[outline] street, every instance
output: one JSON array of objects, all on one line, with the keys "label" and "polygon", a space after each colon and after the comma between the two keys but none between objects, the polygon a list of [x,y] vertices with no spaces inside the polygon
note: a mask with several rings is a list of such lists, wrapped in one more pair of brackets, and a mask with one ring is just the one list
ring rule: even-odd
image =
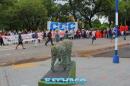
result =
[{"label": "street", "polygon": [[[39,46],[35,47],[34,44],[25,44],[26,49],[22,50],[20,46],[16,51],[15,48],[16,45],[12,45],[1,47],[0,48],[0,65],[8,65],[14,63],[26,62],[30,61],[29,62],[37,60],[39,61],[44,60],[51,56],[51,47],[50,45],[46,46],[44,44],[44,42],[39,44],[37,45]],[[98,52],[98,50],[96,49],[100,49],[109,47],[114,46],[114,39],[112,43],[109,39],[97,39],[92,46],[91,41],[91,39],[80,39],[78,40],[73,40],[73,56],[80,56],[79,53],[79,52],[86,51],[90,51],[97,50],[96,52]],[[130,37],[128,36],[126,41],[125,41],[121,38],[119,38],[119,44],[126,44],[130,43]],[[103,55],[99,55],[100,57]],[[110,54],[109,56],[111,56]]]}]

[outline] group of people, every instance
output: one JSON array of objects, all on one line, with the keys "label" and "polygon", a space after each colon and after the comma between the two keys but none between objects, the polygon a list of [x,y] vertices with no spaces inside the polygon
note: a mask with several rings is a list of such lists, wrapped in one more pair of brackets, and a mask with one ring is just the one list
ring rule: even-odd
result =
[{"label": "group of people", "polygon": [[[49,30],[51,31],[46,31],[42,32],[42,37],[43,41],[45,38],[46,43],[45,41],[45,46],[47,46],[50,41],[52,46],[53,44],[54,46],[54,41],[57,42],[62,41],[64,39],[82,39],[80,38],[84,39],[87,38],[85,39],[90,39],[91,37],[92,41],[92,45],[96,39],[99,38],[108,38],[112,40],[116,35],[115,28],[109,28],[111,29],[101,30],[97,30],[99,29],[93,30],[95,29],[89,30],[82,29],[74,30],[61,31],[57,30],[53,31]],[[23,49],[25,49],[23,43],[23,39],[21,34],[23,33],[18,33],[18,43],[16,47],[16,49],[21,45]],[[39,41],[38,38],[38,34],[37,32],[33,32],[32,37],[34,40],[32,42],[36,43],[35,44],[36,47]],[[121,32],[119,28],[118,32],[118,36],[122,35],[124,38],[125,41],[126,39],[126,30],[122,30]],[[2,35],[0,35],[0,45],[2,46],[4,45],[4,41],[3,40]]]},{"label": "group of people", "polygon": [[65,31],[64,36],[61,37],[60,35],[60,31],[55,31],[55,35],[53,38],[52,35],[54,35],[54,30],[53,32],[51,31],[50,30],[48,37],[47,35],[48,38],[45,44],[46,46],[49,41],[50,41],[53,46],[53,40],[54,38],[56,42],[59,42],[60,40],[67,39],[82,39],[80,38],[84,39],[87,38],[85,39],[90,39],[91,37],[92,41],[92,45],[96,39],[97,38],[106,38],[111,39],[111,42],[116,36],[116,35],[125,37],[124,38],[125,41],[126,39],[126,30],[122,31],[118,30],[117,31],[116,33],[116,28],[110,28],[112,29],[102,30],[87,30],[81,29],[83,30],[80,29],[75,31],[73,30],[69,31]]}]

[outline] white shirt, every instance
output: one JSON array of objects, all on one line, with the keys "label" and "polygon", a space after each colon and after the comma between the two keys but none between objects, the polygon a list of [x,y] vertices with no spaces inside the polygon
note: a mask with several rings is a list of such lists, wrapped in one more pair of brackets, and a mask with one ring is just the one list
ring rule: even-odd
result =
[{"label": "white shirt", "polygon": [[92,37],[96,36],[96,31],[92,31]]}]

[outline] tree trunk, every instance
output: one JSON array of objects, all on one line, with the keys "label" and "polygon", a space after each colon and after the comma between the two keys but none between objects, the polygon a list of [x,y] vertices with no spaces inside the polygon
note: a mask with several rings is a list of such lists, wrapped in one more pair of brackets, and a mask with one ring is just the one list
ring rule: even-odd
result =
[{"label": "tree trunk", "polygon": [[90,28],[92,28],[91,18],[90,20],[89,18],[89,23],[88,21]]},{"label": "tree trunk", "polygon": [[112,22],[110,15],[108,21],[109,19],[109,29],[111,26],[111,22],[112,24],[111,20]]},{"label": "tree trunk", "polygon": [[75,9],[73,12],[74,20],[77,21],[77,18],[75,14],[76,14]]}]

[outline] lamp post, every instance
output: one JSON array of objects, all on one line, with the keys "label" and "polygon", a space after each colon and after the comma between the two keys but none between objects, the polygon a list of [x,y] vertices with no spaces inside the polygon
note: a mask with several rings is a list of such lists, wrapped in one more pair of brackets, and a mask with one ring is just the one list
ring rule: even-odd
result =
[{"label": "lamp post", "polygon": [[119,62],[118,48],[118,7],[119,1],[117,0],[115,0],[116,7],[115,5],[116,9],[115,14],[115,34],[116,32],[115,41],[115,52],[113,58],[113,63],[114,63],[118,64]]}]

